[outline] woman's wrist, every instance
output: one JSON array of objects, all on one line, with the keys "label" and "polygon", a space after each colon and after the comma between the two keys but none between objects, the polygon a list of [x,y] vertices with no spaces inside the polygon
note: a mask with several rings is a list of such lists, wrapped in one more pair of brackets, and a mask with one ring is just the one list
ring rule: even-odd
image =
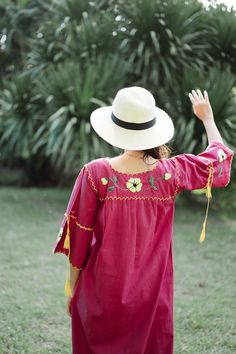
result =
[{"label": "woman's wrist", "polygon": [[206,123],[211,122],[215,122],[214,117],[213,115],[208,115],[210,116],[204,116],[206,117],[202,118],[202,121],[203,123],[208,122]]},{"label": "woman's wrist", "polygon": [[207,134],[208,140],[209,143],[213,141],[217,141],[223,143],[223,141],[220,133],[215,123],[214,118],[212,118],[210,119],[204,120],[203,123]]}]

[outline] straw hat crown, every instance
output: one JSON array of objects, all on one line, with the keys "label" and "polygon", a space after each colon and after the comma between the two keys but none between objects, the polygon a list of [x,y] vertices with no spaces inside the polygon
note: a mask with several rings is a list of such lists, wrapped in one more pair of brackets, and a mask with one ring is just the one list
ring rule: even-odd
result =
[{"label": "straw hat crown", "polygon": [[138,123],[143,123],[149,121],[155,117],[155,100],[152,94],[147,90],[143,88],[139,87],[129,87],[131,88],[126,88],[119,90],[113,102],[112,106],[113,110],[113,114],[121,120],[129,122]]},{"label": "straw hat crown", "polygon": [[153,148],[164,144],[170,140],[174,133],[174,128],[172,120],[165,111],[157,107],[153,95],[147,90],[144,88],[135,86],[133,87],[124,88],[118,91],[111,106],[102,107],[98,108],[92,112],[90,119],[92,126],[99,136],[112,145],[123,149],[134,150],[141,150]]}]

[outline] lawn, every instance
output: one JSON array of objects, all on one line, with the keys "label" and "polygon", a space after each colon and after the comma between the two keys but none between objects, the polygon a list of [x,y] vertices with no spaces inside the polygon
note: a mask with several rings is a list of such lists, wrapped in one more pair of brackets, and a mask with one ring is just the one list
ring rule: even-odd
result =
[{"label": "lawn", "polygon": [[[0,188],[1,247],[0,252],[1,265],[0,272],[1,285],[0,292],[0,354],[71,354],[70,318],[66,315],[65,306],[64,285],[66,264],[66,257],[62,255],[52,255],[51,250],[56,239],[60,220],[69,196],[70,190]],[[206,206],[188,205],[179,200],[176,207],[174,246],[175,280],[175,354],[236,354],[236,328],[235,324],[236,312],[236,264],[235,260],[236,238],[236,221],[221,210],[215,211],[211,207],[208,221],[206,241],[202,244],[199,243],[199,236]]]}]

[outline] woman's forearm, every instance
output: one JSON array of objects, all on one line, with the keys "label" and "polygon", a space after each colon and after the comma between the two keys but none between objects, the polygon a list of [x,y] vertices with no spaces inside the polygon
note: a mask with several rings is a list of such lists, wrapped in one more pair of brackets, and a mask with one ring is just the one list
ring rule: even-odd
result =
[{"label": "woman's forearm", "polygon": [[74,293],[74,290],[78,279],[81,271],[83,269],[79,269],[70,265],[70,283],[72,294]]},{"label": "woman's forearm", "polygon": [[223,143],[223,140],[219,131],[216,125],[213,117],[208,119],[203,120],[204,127],[205,127],[209,143],[213,141],[217,141],[218,142]]}]

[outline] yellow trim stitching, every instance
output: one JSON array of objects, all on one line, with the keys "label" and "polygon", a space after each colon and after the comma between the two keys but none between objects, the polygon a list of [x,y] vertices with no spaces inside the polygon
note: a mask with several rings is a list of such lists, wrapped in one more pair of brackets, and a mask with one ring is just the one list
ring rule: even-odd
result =
[{"label": "yellow trim stitching", "polygon": [[86,227],[80,224],[76,221],[75,222],[78,227],[87,231],[93,231],[93,228]]},{"label": "yellow trim stitching", "polygon": [[88,168],[85,164],[84,167],[88,175],[88,179],[90,183],[89,183],[94,192],[96,192],[98,195],[98,191],[97,189],[94,181]]},{"label": "yellow trim stitching", "polygon": [[125,197],[109,196],[111,197],[99,198],[100,201],[113,200],[153,200],[164,201],[169,200],[174,198],[174,196],[164,197],[140,197],[142,196],[137,197],[133,197],[123,196]]},{"label": "yellow trim stitching", "polygon": [[71,215],[64,214],[67,215],[65,216],[71,218],[75,220],[75,223],[78,227],[87,231],[93,231],[93,228],[84,226],[85,225],[82,225],[77,221],[75,216]]}]

